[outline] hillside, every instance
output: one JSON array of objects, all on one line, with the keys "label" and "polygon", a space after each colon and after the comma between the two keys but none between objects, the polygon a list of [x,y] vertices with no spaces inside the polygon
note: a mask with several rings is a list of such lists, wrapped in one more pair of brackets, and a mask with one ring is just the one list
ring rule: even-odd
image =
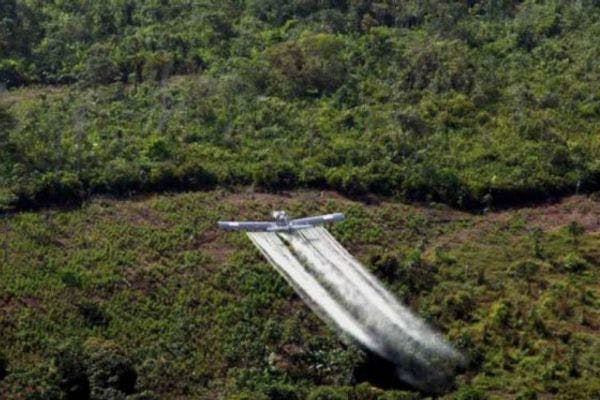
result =
[{"label": "hillside", "polygon": [[188,1],[59,1],[9,0],[0,4],[0,80],[9,90],[0,95],[0,209],[23,209],[52,204],[73,204],[94,194],[118,194],[255,185],[271,190],[295,188],[332,189],[352,195],[372,193],[412,200],[436,200],[466,209],[520,203],[600,190],[599,63],[600,7],[596,1],[443,1],[298,0],[283,2],[266,0]]},{"label": "hillside", "polygon": [[392,368],[357,346],[348,343],[315,316],[242,234],[217,231],[217,219],[264,219],[271,210],[284,208],[294,215],[341,211],[349,217],[330,232],[397,296],[463,352],[469,361],[443,399],[600,399],[600,202],[600,0],[531,0],[105,0],[1,0],[0,5],[0,399],[101,400],[185,399],[263,400],[414,400],[431,396],[394,382]]},{"label": "hillside", "polygon": [[[352,386],[370,369],[361,349],[344,345],[336,334],[316,318],[254,248],[244,234],[217,231],[215,221],[220,218],[261,219],[272,209],[286,208],[293,216],[338,210],[347,213],[347,221],[330,227],[334,236],[376,274],[392,292],[451,340],[471,361],[466,371],[456,379],[456,388],[442,398],[455,399],[491,399],[522,398],[590,399],[598,396],[599,307],[600,203],[582,196],[568,198],[558,203],[475,215],[436,205],[409,205],[374,197],[363,203],[332,192],[305,191],[277,194],[216,191],[149,196],[126,201],[98,198],[76,209],[18,213],[0,219],[0,343],[0,398],[57,399],[67,393],[81,394],[86,381],[98,400],[124,398],[124,394],[107,388],[139,393],[127,399],[165,398],[174,399],[357,399],[421,399],[417,392],[378,389],[369,385]],[[385,372],[383,364],[370,364],[378,372],[370,380]]]}]

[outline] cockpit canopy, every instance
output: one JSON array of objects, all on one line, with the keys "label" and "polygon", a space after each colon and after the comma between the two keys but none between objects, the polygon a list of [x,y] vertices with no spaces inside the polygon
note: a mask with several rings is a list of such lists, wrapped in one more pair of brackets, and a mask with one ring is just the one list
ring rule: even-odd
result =
[{"label": "cockpit canopy", "polygon": [[278,211],[273,211],[272,215],[278,225],[288,225],[289,221],[289,218],[286,212],[282,210],[276,210]]}]

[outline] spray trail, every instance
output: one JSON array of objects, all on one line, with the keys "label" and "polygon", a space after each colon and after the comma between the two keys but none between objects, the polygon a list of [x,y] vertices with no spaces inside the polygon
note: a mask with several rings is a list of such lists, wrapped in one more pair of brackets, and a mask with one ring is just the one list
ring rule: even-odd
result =
[{"label": "spray trail", "polygon": [[456,367],[463,363],[462,357],[452,347],[401,304],[323,227],[298,230],[294,233],[248,232],[248,236],[268,260],[286,279],[317,315],[370,350],[396,365],[399,378],[417,387],[430,391],[441,391],[448,385]]}]

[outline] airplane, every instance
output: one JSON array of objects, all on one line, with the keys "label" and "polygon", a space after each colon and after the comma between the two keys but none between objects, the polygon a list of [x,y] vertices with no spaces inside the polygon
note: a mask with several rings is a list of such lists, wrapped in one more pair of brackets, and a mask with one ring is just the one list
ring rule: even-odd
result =
[{"label": "airplane", "polygon": [[223,229],[229,231],[241,230],[255,232],[293,232],[302,229],[310,228],[322,224],[341,221],[345,219],[344,213],[338,213],[295,219],[290,219],[285,211],[280,210],[272,212],[272,215],[275,220],[270,222],[265,221],[261,222],[245,221],[219,221],[218,226]]}]

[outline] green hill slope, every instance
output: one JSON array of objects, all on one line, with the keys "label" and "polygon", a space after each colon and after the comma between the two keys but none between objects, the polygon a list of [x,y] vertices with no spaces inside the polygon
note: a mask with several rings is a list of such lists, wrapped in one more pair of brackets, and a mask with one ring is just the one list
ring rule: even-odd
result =
[{"label": "green hill slope", "polygon": [[[331,188],[350,194],[370,192],[412,199],[432,199],[463,207],[522,202],[600,188],[600,108],[598,72],[600,6],[594,1],[492,1],[291,1],[209,1],[145,2],[131,0],[59,2],[43,3],[27,0],[9,0],[0,5],[0,78],[11,90],[0,95],[0,208],[74,202],[95,193],[120,193],[254,184],[269,188]],[[63,84],[56,90],[17,89],[23,85]]]},{"label": "green hill slope", "polygon": [[15,214],[0,221],[0,398],[81,398],[91,390],[95,399],[116,399],[136,391],[128,398],[211,399],[397,399],[422,398],[418,393],[379,390],[368,385],[353,386],[366,357],[358,348],[343,346],[337,335],[318,320],[252,246],[244,234],[216,231],[217,218],[263,218],[270,209],[284,208],[297,215],[338,210],[347,213],[347,221],[330,227],[333,234],[380,278],[391,291],[437,328],[470,358],[470,364],[446,399],[471,399],[540,398],[589,399],[598,397],[599,301],[600,204],[585,197],[573,197],[556,204],[476,216],[439,207],[421,207],[372,199],[370,204],[356,202],[330,192],[293,192],[282,195],[214,191],[152,197],[130,201],[97,199],[78,209]]}]

